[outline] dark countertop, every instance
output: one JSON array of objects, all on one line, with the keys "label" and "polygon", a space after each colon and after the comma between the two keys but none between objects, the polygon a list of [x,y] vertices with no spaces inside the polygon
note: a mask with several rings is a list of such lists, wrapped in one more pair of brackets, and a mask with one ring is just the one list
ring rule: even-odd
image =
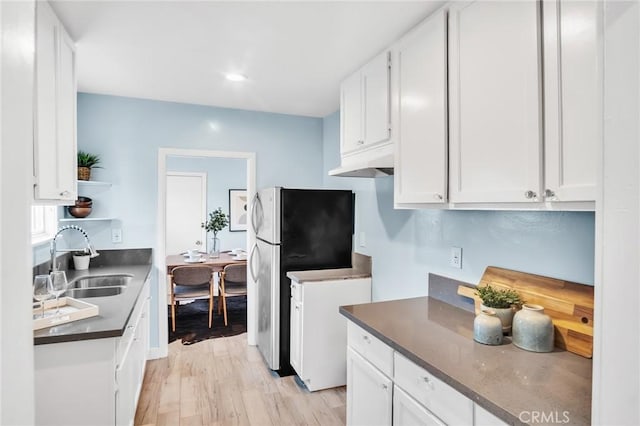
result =
[{"label": "dark countertop", "polygon": [[124,329],[142,288],[151,270],[151,264],[135,264],[133,265],[105,266],[91,267],[87,270],[83,271],[67,270],[67,278],[69,282],[75,278],[90,275],[131,274],[133,278],[121,294],[107,297],[96,297],[80,299],[99,306],[99,315],[97,316],[35,331],[34,336],[34,344],[36,345],[122,336]]},{"label": "dark countertop", "polygon": [[[520,413],[537,411],[561,420],[563,424],[590,425],[591,411],[592,360],[558,349],[550,353],[534,353],[517,348],[506,338],[507,343],[500,346],[490,346],[479,344],[473,340],[473,314],[433,298],[422,297],[416,298],[341,307],[339,312],[405,356],[509,424],[524,424],[519,419]],[[568,423],[564,416],[567,411]]]},{"label": "dark countertop", "polygon": [[290,279],[299,283],[341,280],[372,277],[370,271],[364,271],[352,268],[342,268],[340,269],[312,270],[306,271],[293,271],[287,272],[287,275]]}]

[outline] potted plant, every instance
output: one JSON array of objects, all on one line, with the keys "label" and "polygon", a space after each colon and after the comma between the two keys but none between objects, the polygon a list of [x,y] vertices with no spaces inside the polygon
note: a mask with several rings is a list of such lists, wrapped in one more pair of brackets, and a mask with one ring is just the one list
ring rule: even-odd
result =
[{"label": "potted plant", "polygon": [[90,258],[90,252],[86,251],[75,251],[72,253],[74,265],[74,270],[86,270],[89,268]]},{"label": "potted plant", "polygon": [[220,243],[217,237],[217,233],[226,227],[229,223],[228,216],[223,212],[221,207],[217,207],[219,208],[209,213],[209,220],[201,225],[208,232],[213,232],[213,238],[209,242],[208,246],[209,250],[210,257],[219,257],[220,247]]},{"label": "potted plant", "polygon": [[513,316],[515,312],[524,302],[516,291],[511,289],[500,289],[488,285],[476,287],[476,293],[482,301],[481,309],[490,309],[496,312],[496,316],[501,320],[503,328],[503,332],[507,333],[511,331]]},{"label": "potted plant", "polygon": [[101,160],[99,156],[85,152],[80,150],[77,154],[77,168],[78,172],[77,174],[78,180],[86,181],[90,180],[91,172],[91,168],[99,168],[101,167],[96,165],[99,164]]}]

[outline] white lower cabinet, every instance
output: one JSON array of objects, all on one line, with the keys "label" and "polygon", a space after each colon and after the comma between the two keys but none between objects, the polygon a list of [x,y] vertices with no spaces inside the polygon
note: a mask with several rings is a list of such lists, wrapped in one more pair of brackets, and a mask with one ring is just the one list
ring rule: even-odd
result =
[{"label": "white lower cabinet", "polygon": [[347,348],[347,426],[380,426],[392,424],[393,384],[392,380],[381,372],[351,348]]},{"label": "white lower cabinet", "polygon": [[135,413],[144,375],[148,345],[149,281],[142,289],[122,337],[118,337],[39,345],[35,346],[34,354],[35,376],[35,423],[39,425],[93,425],[133,425]]},{"label": "white lower cabinet", "polygon": [[412,426],[418,425],[437,426],[444,426],[444,424],[429,411],[421,405],[414,399],[396,385],[394,386],[393,405],[393,425]]},{"label": "white lower cabinet", "polygon": [[503,421],[479,405],[474,403],[474,426],[507,426],[507,423]]},{"label": "white lower cabinet", "polygon": [[444,382],[402,355],[354,323],[349,320],[348,327],[347,372],[347,425],[389,425],[406,426],[425,425],[429,426],[460,425],[501,425],[505,423]]},{"label": "white lower cabinet", "polygon": [[298,282],[292,279],[291,290],[290,363],[310,391],[342,386],[346,383],[346,363],[344,355],[347,344],[347,321],[339,312],[339,306],[371,302],[371,278],[356,278],[320,281]]}]

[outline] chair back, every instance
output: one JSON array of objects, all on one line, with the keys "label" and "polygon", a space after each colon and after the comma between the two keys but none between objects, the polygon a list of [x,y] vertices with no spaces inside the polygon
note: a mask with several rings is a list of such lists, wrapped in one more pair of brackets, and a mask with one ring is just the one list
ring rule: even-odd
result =
[{"label": "chair back", "polygon": [[247,264],[229,264],[224,267],[223,271],[225,283],[229,282],[234,283],[246,283],[247,279]]},{"label": "chair back", "polygon": [[185,286],[195,286],[210,283],[212,276],[212,270],[206,266],[181,266],[173,269],[172,273],[174,284]]}]

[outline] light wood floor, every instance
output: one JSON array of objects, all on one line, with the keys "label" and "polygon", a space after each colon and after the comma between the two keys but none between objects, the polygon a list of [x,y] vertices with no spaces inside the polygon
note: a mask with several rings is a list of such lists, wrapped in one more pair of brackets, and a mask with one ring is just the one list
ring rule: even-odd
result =
[{"label": "light wood floor", "polygon": [[168,425],[175,426],[198,425],[345,425],[345,413],[346,393],[344,387],[310,393],[296,385],[293,376],[281,378],[273,375],[265,365],[256,347],[247,346],[246,333],[237,336],[213,339],[186,346],[177,341],[170,344],[168,358],[148,362],[142,391],[135,419],[135,425]]}]

